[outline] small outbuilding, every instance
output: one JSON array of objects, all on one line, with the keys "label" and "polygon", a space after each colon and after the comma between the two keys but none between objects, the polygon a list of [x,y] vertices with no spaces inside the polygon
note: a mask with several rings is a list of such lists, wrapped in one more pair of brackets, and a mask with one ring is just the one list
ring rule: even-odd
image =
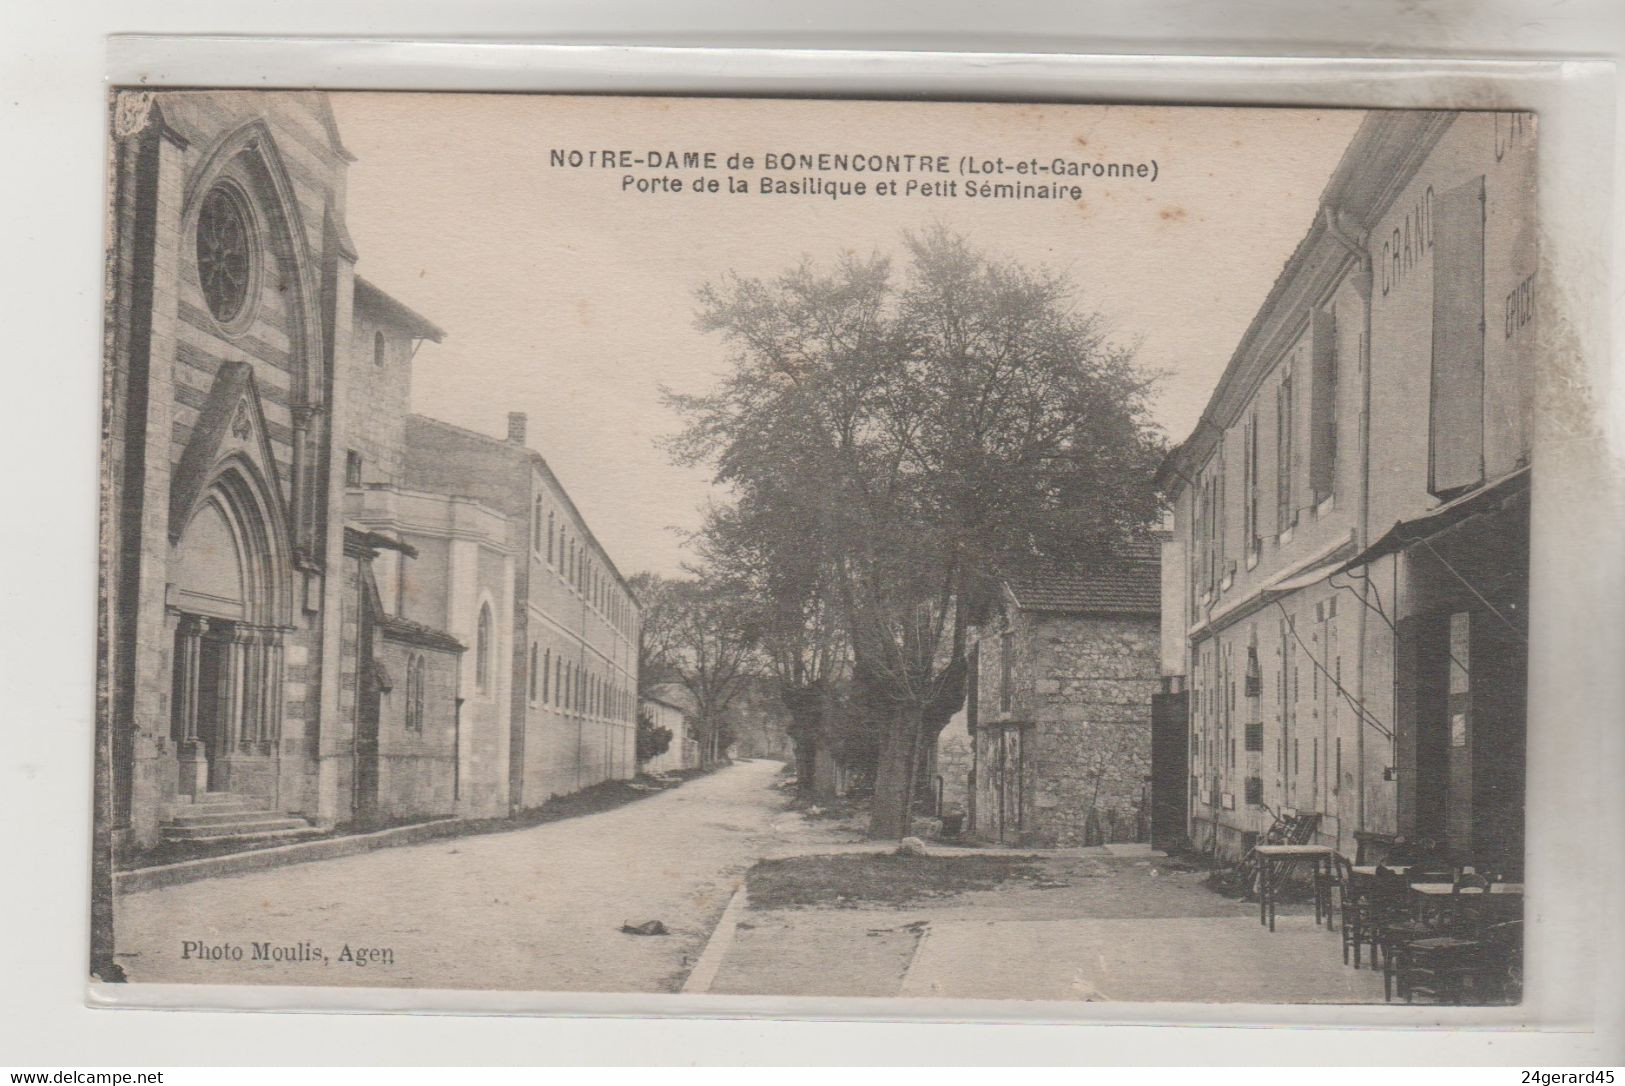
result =
[{"label": "small outbuilding", "polygon": [[[1045,564],[1005,584],[1000,607],[988,624],[973,631],[965,712],[943,734],[941,745],[970,753],[962,791],[944,784],[944,793],[963,796],[968,830],[982,839],[1034,845],[1075,846],[1146,839],[1148,833],[1152,697],[1160,688],[1160,540],[1122,545],[1109,557],[1084,565]],[[946,773],[955,760],[939,753],[938,765]]]}]

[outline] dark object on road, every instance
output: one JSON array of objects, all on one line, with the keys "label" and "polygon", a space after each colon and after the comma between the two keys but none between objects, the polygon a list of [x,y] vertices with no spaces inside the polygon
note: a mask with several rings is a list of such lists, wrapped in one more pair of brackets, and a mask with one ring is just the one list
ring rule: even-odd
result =
[{"label": "dark object on road", "polygon": [[638,925],[633,925],[628,922],[624,922],[620,930],[624,933],[642,936],[663,936],[671,933],[659,919],[648,921]]}]

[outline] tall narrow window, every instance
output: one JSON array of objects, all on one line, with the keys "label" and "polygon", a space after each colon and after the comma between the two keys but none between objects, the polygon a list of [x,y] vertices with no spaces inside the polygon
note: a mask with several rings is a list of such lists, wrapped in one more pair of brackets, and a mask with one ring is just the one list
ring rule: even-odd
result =
[{"label": "tall narrow window", "polygon": [[543,500],[539,496],[534,499],[533,506],[533,526],[532,530],[533,540],[533,551],[538,554],[542,553],[543,513]]},{"label": "tall narrow window", "polygon": [[405,727],[410,731],[415,731],[421,725],[417,717],[415,694],[419,677],[420,659],[416,654],[408,655],[406,664],[404,710]]},{"label": "tall narrow window", "polygon": [[555,515],[549,511],[547,519],[547,560],[550,565],[554,563],[554,545]]},{"label": "tall narrow window", "polygon": [[533,642],[530,648],[528,676],[528,700],[533,704],[537,702],[539,693],[539,643]]},{"label": "tall narrow window", "polygon": [[542,690],[541,699],[544,704],[550,700],[550,670],[552,661],[550,649],[544,652],[543,661],[541,671]]},{"label": "tall narrow window", "polygon": [[417,658],[417,675],[413,693],[414,714],[417,730],[421,731],[424,727],[425,712],[426,660],[420,654]]},{"label": "tall narrow window", "polygon": [[360,453],[354,450],[347,450],[345,464],[345,486],[350,487],[360,487],[362,483],[362,458]]},{"label": "tall narrow window", "polygon": [[1001,672],[1000,677],[1000,711],[1007,714],[1012,710],[1013,700],[1013,631],[1006,630],[1001,634],[1000,643],[1001,656],[1000,661]]},{"label": "tall narrow window", "polygon": [[967,729],[973,737],[979,724],[980,662],[980,642],[971,646],[968,662],[966,690],[966,717]]},{"label": "tall narrow window", "polygon": [[383,367],[387,359],[386,344],[384,336],[381,331],[376,331],[374,339],[374,360],[375,366]]},{"label": "tall narrow window", "polygon": [[482,694],[490,689],[492,623],[491,613],[488,605],[482,605],[478,619],[476,633],[476,687]]}]

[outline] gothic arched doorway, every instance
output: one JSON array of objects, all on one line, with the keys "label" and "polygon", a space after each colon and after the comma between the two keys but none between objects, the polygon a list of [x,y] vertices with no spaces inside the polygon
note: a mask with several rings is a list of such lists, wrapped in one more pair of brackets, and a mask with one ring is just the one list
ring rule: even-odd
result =
[{"label": "gothic arched doorway", "polygon": [[173,552],[171,610],[173,628],[172,731],[179,762],[180,792],[194,796],[207,792],[255,790],[266,781],[265,764],[275,756],[280,727],[286,582],[285,561],[268,493],[250,464],[236,457],[224,461],[195,504]]}]

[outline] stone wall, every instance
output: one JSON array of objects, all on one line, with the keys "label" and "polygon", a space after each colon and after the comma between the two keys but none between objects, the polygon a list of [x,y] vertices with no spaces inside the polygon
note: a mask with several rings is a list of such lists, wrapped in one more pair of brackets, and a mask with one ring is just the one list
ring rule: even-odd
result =
[{"label": "stone wall", "polygon": [[[170,523],[176,480],[224,366],[245,365],[251,370],[276,486],[261,496],[278,503],[298,543],[317,549],[323,521],[316,465],[295,486],[296,404],[322,404],[320,266],[343,262],[324,233],[324,210],[341,204],[345,159],[326,127],[326,101],[312,94],[209,93],[122,94],[114,150],[119,169],[113,219],[113,285],[108,366],[116,382],[112,421],[119,446],[106,467],[117,472],[109,558],[116,563],[115,615],[109,634],[120,642],[112,682],[116,822],[122,847],[151,846],[181,783],[172,731],[175,619],[168,588],[183,579],[173,548],[186,524]],[[289,686],[272,733],[282,743],[281,779],[274,787],[285,810],[313,806],[312,773],[319,707],[321,613],[278,604]],[[255,283],[237,321],[213,319],[198,279],[195,222],[186,194],[207,191],[219,180],[236,187],[251,211],[258,254]],[[278,572],[291,586],[295,572],[279,557]],[[313,440],[325,424],[317,412]]]},{"label": "stone wall", "polygon": [[1030,834],[1038,844],[1072,846],[1139,839],[1147,802],[1151,760],[1151,699],[1159,687],[1159,620],[1155,617],[1045,616],[1034,623],[1029,635],[1035,685],[1032,695],[1034,725],[1026,757],[1031,807]]},{"label": "stone wall", "polygon": [[[386,820],[451,814],[455,811],[458,673],[460,658],[456,651],[403,642],[381,635],[378,639],[378,654],[393,683],[381,696],[379,734],[378,812]],[[422,717],[414,723],[408,720],[409,683],[414,660],[422,669]]]}]

